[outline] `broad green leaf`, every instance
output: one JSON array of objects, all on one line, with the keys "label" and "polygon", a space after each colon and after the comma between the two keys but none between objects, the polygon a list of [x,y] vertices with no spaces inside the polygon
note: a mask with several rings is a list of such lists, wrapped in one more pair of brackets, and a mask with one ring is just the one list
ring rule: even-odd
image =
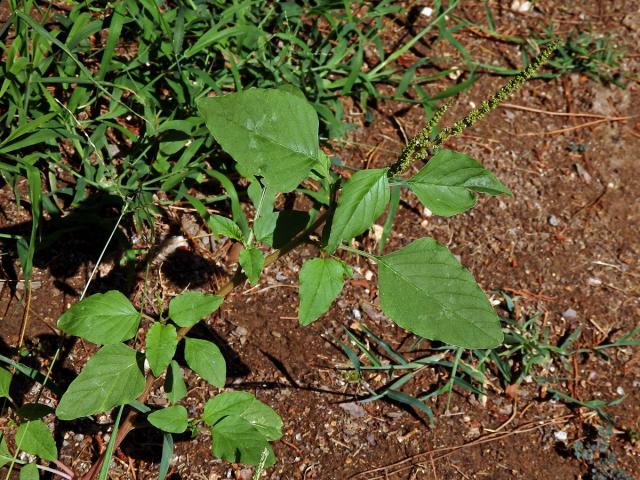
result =
[{"label": "broad green leaf", "polygon": [[1,468],[8,463],[12,462],[14,457],[10,452],[8,448],[4,433],[0,431],[0,468]]},{"label": "broad green leaf", "polygon": [[210,97],[202,99],[198,102],[198,107],[205,120],[206,125],[222,148],[230,154],[238,164],[240,170],[264,178],[264,184],[280,192],[290,192],[303,180],[308,177],[311,169],[318,159],[318,118],[315,109],[303,98],[285,91],[276,89],[251,89],[219,97]]},{"label": "broad green leaf", "polygon": [[135,399],[145,390],[145,379],[142,368],[142,356],[133,349],[123,344],[106,345],[96,353],[87,363],[79,375],[70,385],[58,404],[56,411],[57,417],[62,420],[70,420],[106,411],[116,406],[125,404]]},{"label": "broad green leaf", "polygon": [[211,342],[205,340],[189,338],[185,338],[185,342],[184,357],[189,367],[201,377],[211,384],[219,388],[224,386],[226,379],[226,363],[224,358],[218,347]]},{"label": "broad green leaf", "polygon": [[5,397],[10,399],[9,394],[10,386],[12,378],[12,374],[7,370],[1,367],[0,368],[0,398]]},{"label": "broad green leaf", "polygon": [[247,392],[224,392],[208,400],[205,406],[202,420],[210,426],[214,425],[223,418],[231,415],[240,417],[256,428],[256,430],[268,440],[271,441],[281,438],[282,421],[280,417],[272,408],[255,398],[255,396]]},{"label": "broad green leaf", "polygon": [[115,344],[132,338],[137,331],[140,319],[140,314],[126,297],[121,292],[113,290],[102,294],[94,294],[75,304],[61,316],[58,322],[58,327],[66,333],[83,338],[93,343],[100,344]]},{"label": "broad green leaf", "polygon": [[258,248],[252,247],[247,247],[242,250],[239,255],[239,262],[249,281],[254,286],[257,282],[263,269],[265,260],[263,253]]},{"label": "broad green leaf", "polygon": [[305,262],[299,273],[300,286],[299,290],[300,304],[298,315],[299,321],[302,325],[308,325],[326,312],[343,288],[345,276],[351,277],[352,273],[351,268],[342,261],[332,258],[315,258]]},{"label": "broad green leaf", "polygon": [[498,346],[503,340],[499,319],[484,293],[478,286],[473,277],[446,248],[431,238],[422,238],[395,252],[378,258],[379,270],[379,291],[381,307],[385,314],[400,326],[423,337],[466,348],[492,348]]},{"label": "broad green leaf", "polygon": [[175,353],[178,341],[176,329],[173,325],[163,324],[158,322],[153,324],[147,332],[146,341],[146,357],[149,362],[150,368],[155,376],[159,376],[171,361]]},{"label": "broad green leaf", "polygon": [[49,414],[54,413],[55,410],[47,405],[39,403],[27,403],[16,409],[16,413],[23,418],[27,420],[34,420],[42,418]]},{"label": "broad green leaf", "polygon": [[470,157],[461,153],[441,148],[421,170],[408,181],[410,189],[417,195],[421,202],[435,214],[442,216],[451,216],[471,208],[476,202],[476,196],[471,192],[479,192],[491,195],[511,195],[510,191],[489,171],[478,162]]},{"label": "broad green leaf", "polygon": [[383,212],[389,202],[390,194],[386,169],[370,169],[356,172],[345,184],[339,199],[332,223],[327,248],[332,253],[343,240],[348,241],[367,230]]},{"label": "broad green leaf", "polygon": [[39,480],[39,474],[38,469],[35,463],[29,463],[21,467],[19,476],[19,480]]},{"label": "broad green leaf", "polygon": [[179,327],[190,327],[194,325],[217,310],[222,303],[223,299],[221,296],[208,294],[202,292],[190,291],[181,294],[170,301],[169,308],[169,316]]},{"label": "broad green leaf", "polygon": [[208,219],[208,225],[212,232],[217,236],[225,236],[233,240],[242,241],[243,239],[242,231],[238,225],[232,219],[215,214],[212,214]]},{"label": "broad green leaf", "polygon": [[148,421],[157,428],[163,431],[171,433],[182,433],[187,429],[188,423],[188,413],[185,407],[178,405],[176,406],[171,406],[155,411],[147,416]]},{"label": "broad green leaf", "polygon": [[39,457],[46,460],[53,461],[57,459],[58,452],[53,435],[45,423],[41,420],[34,420],[22,424],[18,426],[15,439],[16,443],[16,447],[20,450]]},{"label": "broad green leaf", "polygon": [[233,463],[238,463],[254,465],[260,464],[263,451],[267,449],[268,455],[264,466],[272,466],[275,462],[275,456],[269,441],[248,422],[239,416],[227,416],[212,427],[212,451],[215,456],[226,460]]},{"label": "broad green leaf", "polygon": [[165,393],[171,403],[176,403],[182,399],[187,393],[186,387],[181,370],[177,362],[174,359],[170,364],[165,377],[164,387]]}]

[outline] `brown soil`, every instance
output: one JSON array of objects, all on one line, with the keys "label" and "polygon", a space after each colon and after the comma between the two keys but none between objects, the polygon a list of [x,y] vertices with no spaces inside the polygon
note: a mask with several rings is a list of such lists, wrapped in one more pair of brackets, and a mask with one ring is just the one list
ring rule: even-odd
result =
[{"label": "brown soil", "polygon": [[[590,118],[556,116],[504,107],[448,145],[481,160],[513,191],[513,198],[481,198],[473,210],[450,220],[427,216],[414,197],[406,193],[387,252],[425,235],[433,236],[457,254],[487,292],[512,291],[521,314],[540,313],[554,340],[582,327],[580,346],[587,347],[632,330],[640,317],[640,259],[637,158],[640,143],[638,83],[632,80],[625,90],[574,74],[561,80],[529,82],[511,101],[517,105],[553,112],[587,112],[600,115],[636,117],[577,128]],[[232,370],[227,388],[248,390],[281,413],[285,426],[283,439],[274,445],[279,462],[266,475],[274,479],[367,479],[491,479],[583,478],[588,469],[570,454],[574,441],[585,438],[597,419],[587,411],[553,401],[534,385],[524,385],[513,400],[504,393],[492,393],[485,404],[462,392],[453,395],[449,413],[445,415],[446,397],[432,403],[437,422],[431,427],[416,413],[382,401],[363,404],[364,411],[350,411],[341,404],[365,392],[337,367],[348,362],[333,340],[345,338],[343,330],[354,322],[353,310],[376,301],[376,282],[364,274],[376,267],[361,260],[356,275],[327,315],[306,329],[297,324],[296,274],[303,260],[316,252],[307,246],[269,268],[257,288],[240,287],[199,333],[212,336],[223,346]],[[45,367],[59,341],[54,321],[80,293],[103,243],[99,234],[93,238],[75,236],[36,267],[27,340],[34,361]],[[619,406],[609,408],[616,432],[612,441],[620,470],[640,478],[640,449],[623,432],[640,429],[640,355],[637,350],[619,349],[608,360],[589,355],[577,359],[575,377],[563,385],[581,399],[614,399],[622,389],[628,396]],[[512,14],[506,1],[496,12],[497,28],[523,34],[553,18],[562,31],[587,29],[612,35],[628,48],[623,68],[637,78],[640,29],[635,1],[598,2],[541,2],[545,16]],[[334,151],[347,164],[381,166],[393,162],[402,147],[404,133],[411,137],[423,123],[421,108],[388,102],[379,105],[374,123],[366,128],[357,112],[349,119],[358,125],[346,143]],[[195,439],[177,438],[172,479],[250,478],[251,470],[213,459],[206,434]],[[162,439],[144,429],[131,436],[113,461],[113,478],[156,478]],[[94,460],[111,421],[93,426],[84,422],[59,425],[58,437],[62,461],[82,471]],[[4,350],[16,345],[24,309],[24,289],[3,281],[0,311],[4,312],[1,330]],[[444,121],[459,117],[505,80],[485,76],[463,95]],[[465,33],[460,38],[473,54],[518,61],[517,49]],[[395,347],[410,345],[407,335],[380,315],[363,313],[362,322]],[[199,272],[203,290],[214,290],[224,273],[184,255],[177,267]],[[194,416],[217,390],[192,376],[186,405]],[[1,190],[2,229],[29,221],[15,206],[8,188]],[[153,277],[148,298],[169,296],[184,286],[175,275],[165,279]],[[79,370],[88,354],[86,344],[64,345],[64,369]],[[95,290],[117,287],[121,278],[116,269],[92,284]],[[481,2],[471,2],[464,14],[479,21],[483,14]],[[427,388],[431,379],[418,379],[414,389]],[[562,317],[568,308],[577,311],[575,319]],[[567,441],[558,441],[554,433],[567,432]],[[585,145],[585,152],[570,151],[574,145]],[[367,237],[361,241],[369,249],[375,240]],[[561,134],[549,134],[554,129],[573,128]],[[368,470],[403,462],[375,473]],[[132,292],[138,301],[143,295],[138,287]],[[390,25],[395,36],[406,31]],[[158,390],[149,401],[162,401]],[[421,44],[414,54],[429,50]],[[27,398],[32,385],[23,385]],[[491,429],[506,434],[491,436]],[[60,379],[68,370],[56,372]]]}]

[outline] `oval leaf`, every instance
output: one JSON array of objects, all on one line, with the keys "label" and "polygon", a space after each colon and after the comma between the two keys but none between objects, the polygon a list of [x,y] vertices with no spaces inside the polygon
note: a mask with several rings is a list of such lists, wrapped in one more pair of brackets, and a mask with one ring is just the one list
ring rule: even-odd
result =
[{"label": "oval leaf", "polygon": [[441,148],[433,157],[417,174],[408,181],[409,187],[417,195],[421,202],[435,214],[442,216],[451,216],[464,211],[474,206],[476,199],[472,192],[480,192],[495,196],[500,194],[511,195],[510,191],[489,171],[474,159],[461,153]]},{"label": "oval leaf", "polygon": [[221,296],[208,294],[201,292],[190,291],[192,292],[186,292],[172,299],[169,305],[169,315],[174,322],[181,327],[191,327],[218,309],[224,299]]},{"label": "oval leaf", "polygon": [[269,441],[248,422],[242,418],[237,416],[227,416],[212,427],[212,451],[215,456],[226,460],[233,463],[240,463],[244,464],[257,465],[261,464],[262,455],[265,449],[268,453],[264,465],[268,467],[275,463],[275,456]]},{"label": "oval leaf", "polygon": [[188,423],[188,414],[186,408],[182,406],[171,406],[153,412],[148,415],[147,418],[150,423],[157,428],[166,432],[173,433],[182,433],[187,429]]},{"label": "oval leaf", "polygon": [[12,378],[12,374],[7,370],[1,367],[0,368],[0,398],[5,397],[10,399],[9,394],[10,386]]},{"label": "oval leaf", "polygon": [[175,353],[178,342],[176,328],[172,325],[168,325],[160,323],[154,323],[147,332],[146,341],[146,357],[149,362],[150,368],[155,376],[159,376],[171,361]]},{"label": "oval leaf", "polygon": [[227,416],[233,415],[241,417],[250,424],[269,441],[278,440],[282,435],[282,421],[279,415],[270,407],[256,398],[251,393],[245,392],[223,392],[210,399],[205,405],[204,412],[202,418],[204,422],[211,426]]},{"label": "oval leaf", "polygon": [[378,258],[379,270],[379,290],[381,307],[385,314],[400,326],[423,337],[466,348],[493,348],[500,344],[503,339],[499,319],[484,293],[478,286],[473,277],[446,248],[431,238],[422,238],[395,252]]},{"label": "oval leaf", "polygon": [[308,176],[318,157],[318,119],[316,111],[304,98],[279,89],[250,89],[220,97],[210,97],[202,99],[198,102],[198,107],[205,120],[206,125],[222,148],[231,155],[238,164],[238,168],[246,174],[263,176],[265,184],[280,192],[289,192]]},{"label": "oval leaf", "polygon": [[226,363],[224,358],[218,347],[211,342],[205,340],[189,338],[185,338],[185,342],[184,357],[189,367],[201,377],[211,384],[219,388],[224,386],[226,379]]},{"label": "oval leaf", "polygon": [[165,377],[164,387],[165,393],[171,403],[176,403],[182,399],[187,393],[186,387],[181,369],[177,362],[174,359],[170,364]]},{"label": "oval leaf", "polygon": [[249,281],[254,286],[257,282],[264,266],[264,254],[257,248],[253,247],[249,247],[242,250],[239,255],[239,262]]},{"label": "oval leaf", "polygon": [[79,375],[70,385],[57,406],[56,414],[60,420],[69,420],[106,411],[116,406],[124,404],[136,399],[145,389],[145,378],[141,367],[142,363],[142,355],[124,344],[106,345],[96,353],[87,363]]},{"label": "oval leaf", "polygon": [[300,303],[298,318],[301,325],[308,325],[327,311],[344,286],[344,277],[352,275],[351,268],[342,261],[331,258],[315,258],[305,262],[299,273],[300,285],[299,291]]},{"label": "oval leaf", "polygon": [[41,420],[34,420],[21,424],[17,429],[15,438],[17,449],[39,457],[46,460],[53,461],[57,459],[58,452],[53,435],[45,423]]},{"label": "oval leaf", "polygon": [[343,240],[348,241],[367,230],[383,212],[389,201],[390,193],[386,169],[369,169],[356,172],[345,184],[339,199],[332,223],[327,248],[332,253]]},{"label": "oval leaf", "polygon": [[21,467],[19,476],[19,480],[39,480],[39,472],[37,467],[35,463],[30,463]]},{"label": "oval leaf", "polygon": [[140,314],[122,293],[114,290],[103,294],[99,293],[90,296],[75,304],[61,316],[58,322],[58,327],[66,333],[77,336],[96,344],[115,344],[132,338],[136,334],[140,319]]}]

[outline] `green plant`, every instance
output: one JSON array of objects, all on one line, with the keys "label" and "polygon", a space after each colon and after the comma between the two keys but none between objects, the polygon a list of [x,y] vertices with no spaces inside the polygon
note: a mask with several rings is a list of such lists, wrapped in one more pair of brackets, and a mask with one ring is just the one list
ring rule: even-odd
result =
[{"label": "green plant", "polygon": [[572,450],[573,456],[584,463],[588,467],[588,471],[587,475],[583,477],[587,480],[631,480],[633,477],[623,471],[618,469],[616,456],[611,448],[610,441],[613,434],[611,426],[597,428],[594,436],[583,440],[577,440],[574,444]]},{"label": "green plant", "polygon": [[[170,300],[167,314],[145,315],[117,290],[88,296],[70,308],[58,321],[58,329],[100,346],[59,399],[55,413],[59,420],[71,420],[118,408],[114,432],[106,452],[82,478],[106,478],[110,455],[132,429],[149,424],[164,431],[162,478],[173,447],[172,435],[203,425],[211,432],[213,454],[228,461],[270,466],[275,460],[269,443],[281,437],[281,417],[249,393],[223,391],[207,401],[202,417],[190,419],[180,402],[186,390],[174,355],[179,344],[184,345],[184,364],[214,387],[223,388],[226,380],[226,362],[216,344],[189,335],[193,327],[220,307],[226,294],[246,280],[256,282],[263,268],[304,242],[315,243],[320,254],[304,264],[300,271],[300,324],[310,324],[329,309],[352,270],[338,254],[363,256],[377,263],[382,312],[399,325],[420,336],[457,347],[455,370],[465,349],[482,349],[488,354],[504,340],[498,316],[473,277],[446,248],[431,238],[421,238],[390,254],[376,255],[353,247],[352,240],[369,229],[391,203],[391,188],[409,188],[433,212],[447,217],[473,207],[476,193],[509,194],[509,190],[477,161],[461,153],[441,148],[446,140],[482,118],[517,89],[553,54],[553,44],[532,64],[463,119],[435,135],[434,130],[446,106],[411,140],[396,163],[386,168],[358,170],[345,180],[331,170],[331,159],[319,148],[319,123],[317,113],[297,88],[288,85],[275,89],[250,89],[227,95],[202,98],[197,103],[204,122],[221,148],[232,157],[236,170],[250,183],[247,192],[255,211],[250,223],[239,209],[232,218],[210,213],[198,200],[188,196],[214,235],[227,237],[241,244],[238,269],[232,279],[214,295],[189,291]],[[54,460],[51,435],[41,419],[46,410],[21,420],[15,438],[16,454],[22,450],[47,460]],[[275,196],[295,190],[316,202],[310,212],[289,212],[275,209]],[[169,406],[153,412],[144,402],[154,384],[162,375]],[[413,163],[423,160],[429,162],[408,180],[401,176]],[[305,221],[296,227],[288,215],[303,214]],[[143,339],[137,334],[143,318],[147,327]],[[309,236],[324,225],[319,241]],[[46,378],[41,387],[53,388]],[[13,467],[17,457],[7,454]],[[213,169],[204,172],[221,178]],[[73,479],[73,473],[57,472]]]},{"label": "green plant", "polygon": [[[505,308],[511,316],[501,319],[504,341],[500,346],[494,349],[471,349],[465,350],[447,345],[423,348],[420,341],[400,352],[360,323],[355,330],[346,330],[347,342],[337,341],[351,363],[350,370],[357,374],[357,380],[368,394],[361,400],[368,402],[384,398],[405,404],[425,413],[433,421],[433,414],[427,402],[441,395],[448,395],[447,406],[454,387],[480,399],[485,398],[492,392],[503,393],[509,390],[516,391],[524,384],[529,383],[541,387],[552,397],[568,405],[585,407],[594,411],[607,423],[612,422],[604,408],[619,404],[625,396],[609,400],[581,400],[563,391],[562,384],[572,380],[574,365],[572,360],[575,356],[584,355],[600,356],[606,359],[609,351],[627,347],[640,347],[640,328],[636,328],[612,342],[602,343],[589,348],[575,348],[582,334],[581,328],[577,328],[557,343],[552,343],[548,326],[543,326],[539,315],[520,319],[514,317],[514,303],[510,296],[503,292]],[[370,383],[372,376],[383,373],[383,378],[374,384]],[[412,381],[413,385],[411,394],[407,391]]]}]

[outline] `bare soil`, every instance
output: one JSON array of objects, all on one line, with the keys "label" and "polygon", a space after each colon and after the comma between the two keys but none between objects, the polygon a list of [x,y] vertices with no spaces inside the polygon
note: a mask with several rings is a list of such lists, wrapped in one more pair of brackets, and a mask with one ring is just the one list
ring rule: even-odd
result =
[{"label": "bare soil", "polygon": [[[623,68],[632,76],[625,90],[576,73],[562,79],[530,81],[511,101],[534,112],[506,106],[446,145],[481,160],[513,191],[513,198],[481,198],[473,210],[451,219],[429,217],[413,196],[405,193],[387,252],[423,236],[433,236],[459,256],[487,293],[498,299],[500,290],[512,293],[521,314],[539,314],[557,340],[581,326],[580,346],[589,347],[637,327],[640,316],[640,228],[638,158],[640,143],[638,64],[640,29],[636,1],[605,2],[537,2],[542,14],[514,14],[506,1],[493,6],[499,30],[523,35],[552,19],[561,32],[588,30],[611,35],[627,48]],[[274,479],[484,479],[588,478],[587,466],[570,455],[573,443],[590,435],[598,420],[587,409],[573,408],[553,400],[533,384],[524,384],[513,398],[504,393],[492,393],[484,404],[468,394],[454,393],[449,411],[445,416],[446,397],[432,403],[437,420],[432,427],[417,413],[384,401],[362,404],[363,410],[344,407],[364,392],[339,366],[349,362],[336,345],[359,311],[364,324],[395,347],[410,345],[411,337],[365,305],[377,303],[375,266],[361,260],[354,277],[330,312],[306,329],[297,324],[297,273],[303,260],[315,253],[312,247],[304,247],[270,267],[258,286],[237,288],[219,312],[197,333],[221,343],[231,369],[227,388],[247,390],[277,410],[285,422],[285,437],[274,445],[279,462],[265,476]],[[88,345],[59,338],[55,323],[59,315],[78,298],[106,237],[94,230],[93,235],[76,235],[55,246],[36,266],[26,339],[32,355],[24,360],[45,369],[56,346],[63,345],[63,362],[54,371],[57,381],[69,381],[92,351]],[[576,361],[574,377],[561,385],[583,400],[627,397],[620,405],[607,409],[614,421],[613,446],[620,470],[640,479],[640,449],[627,432],[640,430],[640,352],[620,348],[608,360],[587,354]],[[423,125],[422,109],[391,101],[378,104],[373,124],[364,126],[364,116],[353,106],[349,120],[357,125],[346,142],[334,145],[333,152],[349,165],[383,166],[394,162],[405,140]],[[183,252],[152,273],[146,299],[167,298],[188,284],[213,292],[232,268],[232,258],[217,266],[201,252]],[[213,459],[206,434],[192,441],[186,435],[177,439],[171,479],[250,478],[252,470]],[[98,455],[112,420],[106,416],[97,427],[87,422],[57,425],[61,460],[82,472]],[[156,478],[162,440],[150,430],[139,430],[127,440],[114,459],[112,478]],[[17,344],[26,299],[22,284],[4,281],[0,298],[2,354]],[[463,31],[459,39],[477,57],[519,63],[517,48]],[[506,80],[485,75],[465,93],[447,115],[444,124],[461,116]],[[141,283],[127,286],[124,274],[108,260],[91,289],[124,288],[138,302],[144,299]],[[6,187],[0,191],[0,225],[3,230],[25,228],[30,218],[15,206],[12,192]],[[192,376],[185,405],[194,416],[217,390]],[[400,41],[423,22],[419,17],[411,24],[389,23],[389,42]],[[625,119],[580,126],[596,118],[551,115],[544,112],[587,113]],[[482,2],[469,2],[464,15],[482,21]],[[411,53],[417,57],[429,52],[429,38]],[[4,276],[11,280],[15,263],[4,261]],[[431,378],[423,378],[412,388],[427,389]],[[374,237],[359,239],[366,249],[374,246]],[[28,399],[33,385],[24,383],[21,393]],[[149,401],[162,402],[159,386]],[[556,432],[567,432],[566,440],[559,440]],[[562,314],[575,309],[575,319]]]}]

